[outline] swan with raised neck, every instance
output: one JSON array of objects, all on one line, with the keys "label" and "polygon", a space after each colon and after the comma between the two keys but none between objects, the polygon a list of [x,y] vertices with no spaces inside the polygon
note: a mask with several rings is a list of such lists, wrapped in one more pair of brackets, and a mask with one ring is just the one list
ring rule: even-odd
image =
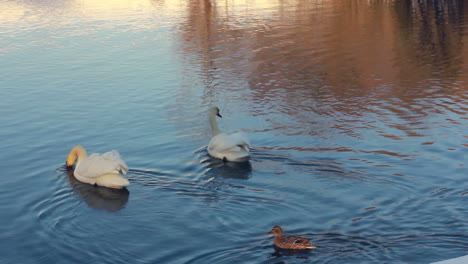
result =
[{"label": "swan with raised neck", "polygon": [[217,108],[216,106],[209,109],[208,114],[209,121],[212,131],[213,136],[215,136],[221,133],[217,123],[216,117],[218,117],[222,118],[222,116],[218,107]]},{"label": "swan with raised neck", "polygon": [[245,133],[240,131],[230,134],[225,133],[221,132],[216,121],[216,117],[222,118],[219,108],[215,106],[208,110],[208,117],[209,121],[212,131],[213,136],[210,141],[208,145],[208,153],[213,157],[221,159],[224,161],[230,161],[241,162],[248,161],[249,157],[249,151],[250,145],[248,137]]}]

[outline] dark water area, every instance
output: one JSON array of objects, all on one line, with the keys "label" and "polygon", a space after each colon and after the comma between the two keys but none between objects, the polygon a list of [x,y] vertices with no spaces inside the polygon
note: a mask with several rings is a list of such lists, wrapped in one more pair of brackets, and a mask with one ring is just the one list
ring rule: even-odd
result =
[{"label": "dark water area", "polygon": [[[468,254],[467,201],[468,111],[468,5],[462,1],[351,1],[347,0],[311,1],[122,0],[110,1],[0,0],[0,229],[0,263],[429,263]],[[73,145],[84,145],[90,153],[118,150],[130,167],[127,190],[114,190],[80,183],[63,164]],[[215,104],[222,110],[221,131],[245,130],[253,146],[249,163],[225,163],[209,157],[206,148],[212,134],[205,114]],[[294,253],[276,251],[267,232],[275,225],[281,225],[287,233],[304,236],[319,248],[313,251]]]}]

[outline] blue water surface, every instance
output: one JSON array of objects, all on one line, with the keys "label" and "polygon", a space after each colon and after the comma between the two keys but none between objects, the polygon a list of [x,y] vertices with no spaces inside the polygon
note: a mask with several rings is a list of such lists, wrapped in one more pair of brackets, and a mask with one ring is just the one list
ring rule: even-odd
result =
[{"label": "blue water surface", "polygon": [[[467,31],[464,1],[259,1],[170,1],[8,0],[0,3],[0,218],[0,263],[428,263],[468,254],[467,206],[468,190],[466,161],[468,152]],[[91,153],[118,150],[131,168],[127,176],[131,184],[126,190],[116,190],[79,183],[64,166],[66,155],[74,145],[82,145]],[[218,120],[222,131],[244,130],[252,141],[251,158],[248,163],[226,163],[209,157],[206,148],[212,134],[205,114],[216,104],[224,117]],[[275,250],[267,233],[275,225],[280,225],[289,233],[308,237],[318,250],[290,253]]]}]

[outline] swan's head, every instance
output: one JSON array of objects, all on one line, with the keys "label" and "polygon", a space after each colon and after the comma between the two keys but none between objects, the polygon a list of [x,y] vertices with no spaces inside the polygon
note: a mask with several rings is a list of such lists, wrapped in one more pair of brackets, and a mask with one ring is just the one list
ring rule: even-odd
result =
[{"label": "swan's head", "polygon": [[271,231],[266,234],[272,234],[281,235],[283,234],[283,230],[282,229],[280,226],[274,226],[271,230]]},{"label": "swan's head", "polygon": [[219,108],[215,106],[215,107],[210,108],[209,113],[209,114],[218,116],[218,117],[222,118],[222,116],[221,116]]},{"label": "swan's head", "polygon": [[67,157],[66,161],[66,165],[67,167],[71,167],[76,163],[78,158],[80,157],[82,158],[86,158],[87,154],[86,150],[81,146],[75,146],[70,152]]},{"label": "swan's head", "polygon": [[77,157],[76,155],[69,155],[66,160],[66,167],[68,168],[72,168],[76,161]]}]

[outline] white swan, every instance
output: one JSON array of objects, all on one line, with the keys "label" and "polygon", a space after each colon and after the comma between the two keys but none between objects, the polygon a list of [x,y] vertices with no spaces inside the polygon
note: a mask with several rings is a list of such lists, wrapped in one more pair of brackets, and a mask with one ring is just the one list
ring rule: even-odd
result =
[{"label": "white swan", "polygon": [[241,162],[249,160],[249,141],[246,134],[242,132],[238,132],[231,134],[222,133],[219,129],[216,120],[216,116],[222,117],[220,113],[218,107],[212,107],[208,112],[208,116],[210,124],[212,129],[213,137],[210,141],[208,147],[208,153],[213,157],[229,161]]},{"label": "white swan", "polygon": [[74,173],[75,178],[84,183],[94,184],[111,188],[121,189],[129,185],[129,181],[122,176],[122,175],[127,173],[128,167],[117,151],[113,150],[103,154],[94,153],[88,157],[86,150],[81,146],[75,146],[70,152],[66,161],[66,166],[69,167],[73,166],[76,162]]}]

